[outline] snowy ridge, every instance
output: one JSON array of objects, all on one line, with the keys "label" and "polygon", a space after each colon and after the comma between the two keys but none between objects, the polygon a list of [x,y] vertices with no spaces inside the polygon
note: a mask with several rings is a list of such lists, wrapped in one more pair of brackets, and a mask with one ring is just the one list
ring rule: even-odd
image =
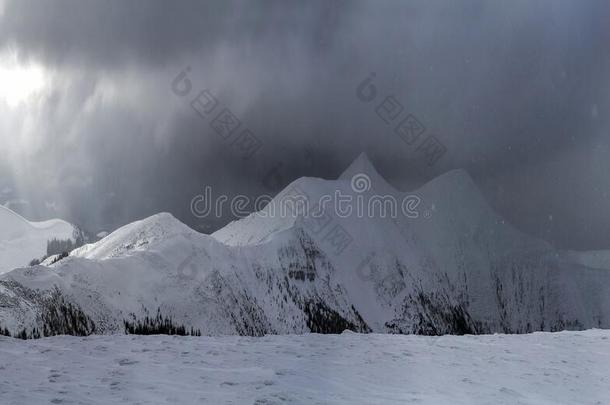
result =
[{"label": "snowy ridge", "polygon": [[67,222],[55,219],[42,222],[31,222],[4,206],[0,206],[0,274],[7,272],[18,267],[26,266],[31,260],[40,258],[46,254],[47,248],[47,241],[53,239],[74,240],[74,235],[75,227]]},{"label": "snowy ridge", "polygon": [[71,255],[92,260],[101,260],[128,255],[131,251],[138,251],[145,250],[147,245],[178,235],[191,235],[197,233],[190,228],[176,220],[169,213],[160,213],[140,221],[137,221],[122,227],[117,230],[96,243],[83,246],[75,250]]},{"label": "snowy ridge", "polygon": [[578,252],[575,251],[565,252],[566,259],[572,261],[577,264],[592,268],[601,269],[606,269],[610,271],[610,251],[605,251]]},{"label": "snowy ridge", "polygon": [[[337,181],[301,178],[286,188],[263,211],[234,222],[210,236],[197,233],[168,214],[159,214],[123,227],[95,244],[84,246],[50,268],[42,266],[12,271],[0,278],[0,324],[13,329],[43,327],[51,296],[58,294],[82,310],[95,324],[95,333],[123,333],[125,320],[135,321],[158,311],[179,324],[199,329],[205,335],[239,334],[244,335],[353,331],[414,334],[515,333],[610,326],[610,272],[556,250],[548,244],[520,233],[492,211],[466,172],[456,169],[437,178],[412,193],[400,192],[385,182],[365,156],[360,156]],[[324,209],[325,227],[320,227],[299,213],[289,211],[288,215],[270,215],[271,210],[295,192],[314,202],[337,191],[367,200],[381,194],[400,199],[415,193],[421,200],[419,217],[343,216],[331,209]],[[343,229],[352,241],[339,251],[328,230]],[[352,189],[352,177],[363,173],[372,181],[368,190],[358,192]]]}]

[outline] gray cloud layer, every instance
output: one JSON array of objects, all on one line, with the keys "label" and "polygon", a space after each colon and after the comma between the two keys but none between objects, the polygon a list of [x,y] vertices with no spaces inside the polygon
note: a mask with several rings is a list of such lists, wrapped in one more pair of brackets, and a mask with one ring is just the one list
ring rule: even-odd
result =
[{"label": "gray cloud layer", "polygon": [[[49,73],[49,91],[23,108],[0,110],[7,118],[0,139],[9,148],[0,164],[0,189],[12,188],[11,196],[30,200],[29,215],[48,215],[50,209],[93,230],[113,227],[163,209],[206,231],[222,225],[228,217],[202,224],[189,214],[189,200],[210,184],[217,193],[266,193],[264,178],[271,168],[280,167],[280,185],[302,175],[334,178],[360,151],[366,151],[384,174],[399,186],[410,187],[452,168],[463,167],[470,172],[494,207],[518,227],[567,248],[601,248],[610,246],[608,131],[610,48],[610,5],[604,1],[540,1],[536,2],[434,1],[269,1],[168,2],[56,1],[7,1],[0,22],[0,48],[16,50],[22,61],[41,63]],[[374,106],[358,101],[354,88],[373,71],[380,96],[393,95],[448,147],[448,152],[434,168],[428,170],[374,113]],[[262,150],[246,162],[191,109],[188,103],[171,92],[171,81],[188,65],[194,91],[207,88],[263,142]]]}]

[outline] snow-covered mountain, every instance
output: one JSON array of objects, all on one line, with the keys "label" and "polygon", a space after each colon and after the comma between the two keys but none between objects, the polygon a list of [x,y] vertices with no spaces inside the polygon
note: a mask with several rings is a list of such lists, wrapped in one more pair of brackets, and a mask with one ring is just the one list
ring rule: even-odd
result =
[{"label": "snow-covered mountain", "polygon": [[[15,270],[0,277],[0,325],[15,331],[29,329],[107,333],[124,332],[126,321],[134,323],[161,314],[177,324],[200,330],[204,334],[238,334],[251,335],[313,332],[339,332],[343,330],[429,334],[510,332],[610,327],[610,268],[592,265],[588,255],[557,251],[549,244],[522,234],[493,212],[465,171],[450,171],[411,193],[400,192],[387,183],[363,154],[336,180],[304,178],[295,181],[259,212],[232,223],[211,235],[197,233],[168,214],[160,214],[125,226],[95,244],[83,246],[56,264]],[[400,209],[396,215],[358,215],[356,207],[350,215],[327,204],[322,211],[315,203],[338,193],[370,207],[372,200],[410,201],[407,215]],[[309,203],[310,216],[286,203],[296,196]],[[362,189],[356,179],[368,182]]]},{"label": "snow-covered mountain", "polygon": [[5,207],[0,205],[0,274],[4,273],[16,268],[26,266],[34,259],[38,259],[44,256],[47,252],[47,242],[53,239],[64,240],[70,239],[74,241],[75,227],[67,222],[60,220],[52,220],[41,222],[32,222],[28,221],[16,213]]}]

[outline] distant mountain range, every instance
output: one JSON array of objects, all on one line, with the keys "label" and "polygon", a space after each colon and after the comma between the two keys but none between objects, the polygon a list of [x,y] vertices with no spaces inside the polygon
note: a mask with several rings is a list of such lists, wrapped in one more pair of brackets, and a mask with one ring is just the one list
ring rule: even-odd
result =
[{"label": "distant mountain range", "polygon": [[[363,154],[336,181],[302,177],[291,184],[261,211],[234,222],[211,235],[197,233],[168,214],[159,214],[123,227],[98,242],[81,247],[57,263],[14,270],[0,277],[0,325],[15,333],[25,329],[26,333],[124,333],[129,326],[149,324],[158,318],[207,335],[233,334],[252,335],[316,332],[333,333],[348,329],[363,332],[422,334],[507,333],[610,327],[610,252],[564,252],[516,230],[491,209],[465,170],[450,171],[409,194],[393,189]],[[328,205],[322,209],[315,203],[337,193],[370,206],[372,198],[379,202],[378,209],[387,201],[411,201],[410,216],[400,209],[397,215],[345,215]],[[287,198],[297,195],[306,200],[319,216],[295,210],[278,216]],[[358,180],[368,182],[360,189]]]}]

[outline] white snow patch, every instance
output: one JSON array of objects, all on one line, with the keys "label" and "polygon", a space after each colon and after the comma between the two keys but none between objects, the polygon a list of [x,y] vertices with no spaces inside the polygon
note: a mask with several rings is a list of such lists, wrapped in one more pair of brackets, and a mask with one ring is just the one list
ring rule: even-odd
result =
[{"label": "white snow patch", "polygon": [[438,337],[362,334],[244,337],[98,336],[85,338],[58,337],[26,341],[0,337],[0,396],[3,404],[80,403],[105,405],[119,403],[160,404],[398,404],[410,403],[467,405],[486,404],[607,404],[610,397],[610,331],[590,330],[583,332],[537,333],[526,335],[449,336]]},{"label": "white snow patch", "polygon": [[34,259],[39,259],[45,255],[47,251],[47,241],[55,238],[65,240],[69,239],[74,240],[73,235],[75,228],[67,222],[61,220],[55,219],[42,222],[30,222],[6,207],[0,206],[0,275],[19,267],[27,266]]}]

